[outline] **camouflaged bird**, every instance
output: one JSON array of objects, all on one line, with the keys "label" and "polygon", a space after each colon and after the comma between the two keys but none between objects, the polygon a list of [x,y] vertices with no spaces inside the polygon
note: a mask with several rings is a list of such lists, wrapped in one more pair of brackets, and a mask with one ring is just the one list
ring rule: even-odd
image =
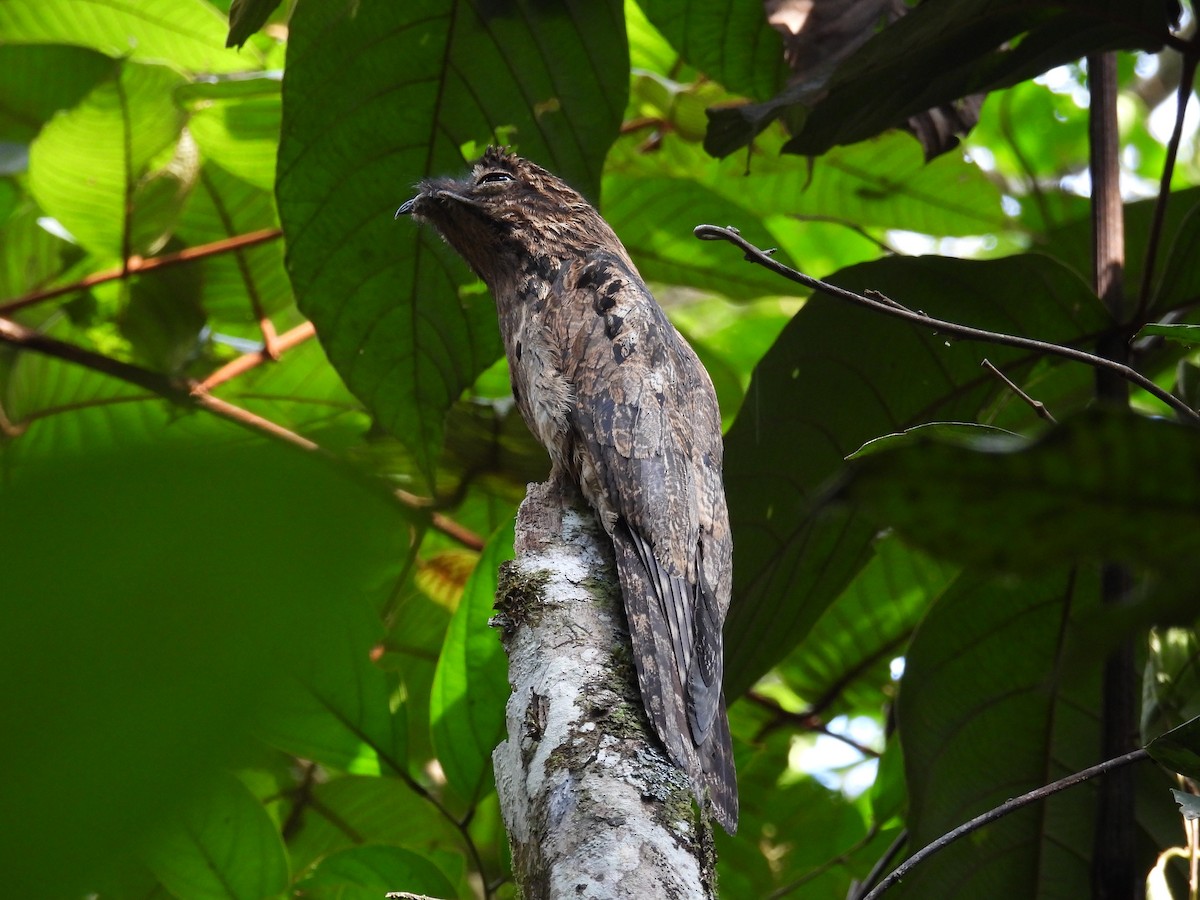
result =
[{"label": "camouflaged bird", "polygon": [[730,834],[736,830],[738,812],[736,780],[722,686],[722,628],[731,597],[732,545],[722,479],[721,419],[712,383],[700,361],[658,306],[615,233],[588,202],[562,180],[529,161],[492,146],[465,179],[435,178],[420,183],[417,195],[397,210],[432,225],[488,285],[495,300],[517,408],[552,460],[551,477],[575,482],[612,538],[643,702],[659,738],[692,782],[696,795]]}]

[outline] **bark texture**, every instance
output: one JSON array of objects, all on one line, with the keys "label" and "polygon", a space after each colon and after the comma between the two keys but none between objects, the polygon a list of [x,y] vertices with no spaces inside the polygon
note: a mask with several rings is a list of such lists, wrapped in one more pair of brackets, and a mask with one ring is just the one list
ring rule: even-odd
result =
[{"label": "bark texture", "polygon": [[501,571],[495,620],[508,654],[512,693],[507,708],[507,738],[493,753],[498,793],[511,844],[514,872],[526,900],[637,898],[715,898],[711,830],[693,804],[690,781],[664,753],[642,709],[610,540],[575,491],[549,484],[532,485],[517,517],[516,559]]}]

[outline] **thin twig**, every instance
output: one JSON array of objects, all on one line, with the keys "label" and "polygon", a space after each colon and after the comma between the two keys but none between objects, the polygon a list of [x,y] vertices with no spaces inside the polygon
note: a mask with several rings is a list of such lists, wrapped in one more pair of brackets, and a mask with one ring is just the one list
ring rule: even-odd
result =
[{"label": "thin twig", "polygon": [[1009,389],[1034,410],[1039,417],[1056,425],[1057,421],[1042,402],[1034,399],[1017,385],[992,363],[988,359],[984,358],[981,363],[981,367],[985,368],[1006,385]]},{"label": "thin twig", "polygon": [[1131,752],[1080,771],[1010,800],[974,818],[940,837],[912,855],[880,882],[878,886],[865,896],[862,900],[877,900],[889,889],[904,878],[910,871],[926,859],[960,838],[1023,807],[1045,799],[1056,793],[1111,771],[1151,757],[1143,747]]},{"label": "thin twig", "polygon": [[72,283],[31,292],[0,304],[0,316],[8,316],[17,310],[68,294],[87,289],[96,285],[122,279],[130,275],[181,264],[245,248],[277,239],[283,234],[279,228],[268,228],[146,259],[139,256],[128,257],[123,265],[110,270],[90,275]]},{"label": "thin twig", "polygon": [[1177,107],[1174,127],[1168,143],[1166,157],[1160,179],[1159,191],[1156,200],[1143,265],[1142,277],[1134,320],[1140,322],[1149,309],[1156,265],[1172,178],[1179,147],[1181,143],[1187,105],[1192,95],[1192,85],[1200,58],[1193,53],[1184,54],[1180,81],[1177,92]]},{"label": "thin twig", "polygon": [[1168,405],[1194,424],[1200,424],[1200,414],[1180,399],[1128,366],[1071,347],[1019,336],[990,331],[934,318],[894,302],[890,305],[806,275],[781,263],[746,240],[734,229],[704,224],[696,227],[693,233],[701,240],[726,240],[744,251],[746,259],[801,285],[843,300],[944,333],[962,340],[985,342],[1031,350],[1039,354],[1056,356],[1115,373]]}]

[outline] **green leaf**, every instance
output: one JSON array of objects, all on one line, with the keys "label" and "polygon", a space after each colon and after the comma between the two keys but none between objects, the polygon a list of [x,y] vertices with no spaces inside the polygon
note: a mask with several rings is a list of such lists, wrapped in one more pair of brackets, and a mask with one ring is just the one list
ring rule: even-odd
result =
[{"label": "green leaf", "polygon": [[229,72],[255,68],[257,53],[242,54],[224,49],[225,23],[222,16],[205,0],[140,0],[135,4],[116,4],[102,0],[6,0],[0,7],[0,42],[68,44],[92,48],[115,58],[171,65],[190,72]]},{"label": "green leaf", "polygon": [[129,302],[122,314],[120,324],[121,332],[130,342],[139,361],[158,371],[175,375],[180,374],[187,363],[198,354],[205,320],[204,312],[200,305],[200,283],[194,274],[177,267],[154,273],[151,277],[135,277],[130,288]]},{"label": "green leaf", "polygon": [[467,584],[447,630],[431,693],[431,730],[438,757],[448,781],[462,797],[473,803],[491,770],[491,753],[504,735],[505,704],[508,696],[507,662],[496,631],[488,624],[493,611],[500,563],[513,558],[515,519],[500,527],[491,535]]},{"label": "green leaf", "polygon": [[627,89],[628,62],[620,2],[516,3],[497,8],[490,4],[426,0],[422,3],[300,4],[291,22],[279,164],[278,198],[288,241],[288,262],[301,310],[314,321],[333,364],[387,430],[408,444],[429,476],[442,441],[442,416],[466,386],[501,353],[493,308],[486,295],[459,293],[460,286],[471,281],[465,266],[428,230],[406,221],[393,223],[393,213],[421,176],[461,171],[465,144],[479,150],[498,135],[595,198],[605,151],[617,133]]},{"label": "green leaf", "polygon": [[[415,850],[428,858],[439,852],[450,851],[458,858],[462,859],[461,837],[448,819],[438,813],[434,806],[399,780],[347,775],[314,785],[312,791],[313,803],[302,810],[300,820],[303,826],[289,842],[289,854],[296,872],[302,871],[337,852],[366,843],[402,846]],[[443,867],[443,871],[453,873],[453,869]]]},{"label": "green leaf", "polygon": [[9,44],[0,46],[0,97],[4,98],[0,111],[0,140],[29,143],[41,128],[57,111],[75,106],[100,81],[113,75],[114,61],[101,54],[84,48],[64,46],[28,46]]},{"label": "green leaf", "polygon": [[[1009,798],[1094,764],[1099,743],[1099,665],[1063,676],[1070,620],[1097,604],[1099,579],[1056,570],[1020,582],[967,573],[938,603],[920,627],[908,651],[897,710],[908,780],[910,849],[920,848],[953,828]],[[1089,859],[1096,812],[1095,792],[1083,786],[1018,811],[934,855],[893,888],[898,897],[929,897],[949,883],[979,899],[1087,895],[1090,889]]]},{"label": "green leaf", "polygon": [[1186,777],[1194,779],[1200,777],[1200,717],[1196,717],[1150,741],[1146,749],[1154,759],[1167,768]]},{"label": "green leaf", "polygon": [[633,257],[642,276],[649,281],[689,287],[722,294],[730,299],[745,300],[778,293],[781,285],[777,277],[761,268],[731,264],[723,248],[711,242],[697,241],[691,231],[696,225],[707,222],[743,223],[747,239],[760,244],[770,244],[770,236],[745,209],[693,181],[679,179],[625,178],[617,176],[605,179],[605,216]]},{"label": "green leaf", "polygon": [[842,713],[873,713],[882,707],[892,686],[890,662],[903,655],[910,635],[932,604],[953,582],[957,570],[907,548],[894,536],[876,542],[874,555],[837,599],[829,606],[778,669],[786,684],[826,720]]},{"label": "green leaf", "polygon": [[1189,345],[1200,344],[1200,325],[1172,323],[1153,323],[1142,326],[1135,335],[1134,339],[1152,335],[1161,336],[1173,341]]},{"label": "green leaf", "polygon": [[1014,227],[1002,210],[999,188],[981,169],[958,154],[945,154],[927,164],[917,143],[908,134],[887,134],[851,146],[837,148],[815,160],[801,160],[778,153],[783,137],[773,131],[763,135],[756,144],[760,149],[748,163],[740,156],[715,162],[706,156],[701,147],[674,134],[666,134],[657,153],[642,153],[634,135],[621,138],[610,157],[609,171],[625,176],[658,177],[668,176],[700,184],[739,206],[742,216],[732,221],[710,220],[711,224],[731,224],[748,231],[749,224],[770,215],[793,218],[803,230],[796,249],[803,269],[812,275],[810,234],[830,221],[846,228],[901,229],[939,236],[989,234]]},{"label": "green leaf", "polygon": [[[179,76],[164,67],[124,64],[116,79],[104,82],[90,92],[79,105],[59,115],[44,127],[30,150],[29,183],[31,194],[46,213],[55,218],[88,250],[104,259],[121,258],[125,231],[127,197],[156,155],[178,138],[184,118],[172,101],[171,92],[180,82]],[[133,212],[135,228],[140,214],[135,207]],[[134,252],[144,252],[146,248],[133,246]]]},{"label": "green leaf", "polygon": [[282,688],[259,732],[267,742],[292,754],[346,772],[365,775],[408,776],[404,709],[392,707],[397,681],[372,663],[371,650],[383,632],[369,605],[360,602],[347,609],[336,631],[326,636],[329,646],[327,653]]},{"label": "green leaf", "polygon": [[47,284],[61,269],[65,252],[72,250],[71,246],[42,227],[38,222],[41,212],[26,199],[0,226],[0,299],[14,298]]},{"label": "green leaf", "polygon": [[175,896],[198,900],[256,900],[283,892],[288,885],[288,864],[286,852],[277,827],[262,805],[241,783],[230,775],[214,780],[201,801],[195,804],[174,827],[169,826],[153,840],[149,854],[150,866],[162,882]]},{"label": "green leaf", "polygon": [[[401,529],[396,511],[317,458],[272,444],[250,442],[239,428],[236,449],[213,438],[187,446],[187,430],[176,434],[161,420],[150,430],[154,445],[138,447],[137,407],[112,401],[104,409],[125,411],[115,428],[121,451],[75,455],[59,441],[30,461],[37,444],[25,450],[25,465],[5,468],[4,502],[0,506],[0,538],[9,553],[0,610],[10,627],[0,630],[0,678],[8,686],[4,715],[14,738],[0,745],[0,763],[22,776],[7,786],[0,810],[6,888],[19,897],[79,895],[92,888],[92,877],[125,854],[139,835],[156,832],[163,817],[206,790],[211,775],[258,742],[252,736],[277,686],[329,653],[347,605],[395,551],[385,536]],[[238,853],[238,863],[274,872],[267,847],[262,855]],[[38,429],[31,428],[10,443],[23,447]],[[70,565],[63,564],[63,547],[70,547]]]},{"label": "green leaf", "polygon": [[[227,253],[212,255],[191,264],[201,272],[202,302],[216,332],[260,340],[259,312],[271,317],[293,305],[293,294],[284,266],[282,240],[275,240]],[[203,244],[257,231],[279,228],[274,199],[270,191],[255,187],[212,162],[207,162],[201,170],[196,188],[192,193],[176,228],[177,237],[193,245]]]},{"label": "green leaf", "polygon": [[686,0],[641,0],[639,5],[646,16],[687,62],[731,91],[745,96],[765,98],[774,94],[786,82],[787,68],[784,62],[783,44],[778,32],[769,25],[764,11],[759,5],[731,0],[697,3]]},{"label": "green leaf", "polygon": [[[189,130],[205,157],[213,160],[228,171],[255,186],[268,191],[273,190],[282,114],[280,84],[276,78],[265,75],[260,78],[215,83],[209,86],[202,99],[194,103],[194,111],[189,120]],[[250,86],[257,86],[257,91],[251,92]]]},{"label": "green leaf", "polygon": [[997,449],[993,444],[955,445],[923,440],[873,454],[857,462],[841,495],[862,505],[876,520],[896,528],[909,541],[943,557],[971,565],[1029,571],[1072,560],[1111,558],[1168,570],[1200,554],[1200,435],[1193,429],[1164,420],[1090,412],[1072,419],[1032,445]]},{"label": "green leaf", "polygon": [[337,852],[321,861],[313,871],[295,886],[299,894],[312,900],[377,900],[390,891],[400,891],[448,900],[457,894],[444,874],[428,859],[412,851],[396,847],[375,845],[356,847]]},{"label": "green leaf", "polygon": [[[971,421],[1003,388],[979,364],[984,355],[1019,382],[1035,363],[1033,355],[1003,347],[951,343],[923,329],[821,295],[806,302],[759,364],[737,420],[727,436],[725,482],[735,536],[734,597],[726,627],[727,689],[734,697],[795,646],[868,559],[876,528],[858,516],[815,517],[812,504],[818,490],[844,467],[844,458],[872,438],[929,421]],[[964,261],[932,257],[888,259],[847,269],[829,280],[853,290],[873,289],[938,316],[982,327],[1067,342],[1089,339],[1106,325],[1106,315],[1087,285],[1054,260],[1028,254],[994,261]],[[1037,420],[1027,406],[1022,414],[1027,427]]]}]

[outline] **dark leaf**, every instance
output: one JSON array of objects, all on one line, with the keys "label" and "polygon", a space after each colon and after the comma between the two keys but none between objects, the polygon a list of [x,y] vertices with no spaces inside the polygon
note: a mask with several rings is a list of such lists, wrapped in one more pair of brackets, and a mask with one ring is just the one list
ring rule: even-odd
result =
[{"label": "dark leaf", "polygon": [[280,0],[232,0],[229,11],[229,32],[225,43],[226,47],[242,47],[248,39],[264,25],[274,11],[279,6]]},{"label": "dark leaf", "polygon": [[1200,433],[1167,420],[1093,412],[1074,418],[1031,445],[987,438],[965,445],[921,440],[868,455],[853,466],[840,495],[861,505],[877,521],[897,529],[909,541],[943,557],[967,564],[1008,570],[1033,571],[1076,559],[1114,558],[1167,571],[1200,554]]},{"label": "dark leaf", "polygon": [[[1098,745],[1099,666],[1062,676],[1070,620],[1097,602],[1098,581],[1058,569],[1024,581],[1002,581],[986,576],[966,575],[946,594],[922,624],[909,649],[897,712],[908,782],[910,850],[917,850],[956,826],[1014,796],[1096,763]],[[942,886],[955,883],[980,899],[1088,895],[1089,865],[1096,808],[1094,788],[1086,785],[1018,811],[935,854],[892,889],[900,897],[926,897],[940,893]]]}]

